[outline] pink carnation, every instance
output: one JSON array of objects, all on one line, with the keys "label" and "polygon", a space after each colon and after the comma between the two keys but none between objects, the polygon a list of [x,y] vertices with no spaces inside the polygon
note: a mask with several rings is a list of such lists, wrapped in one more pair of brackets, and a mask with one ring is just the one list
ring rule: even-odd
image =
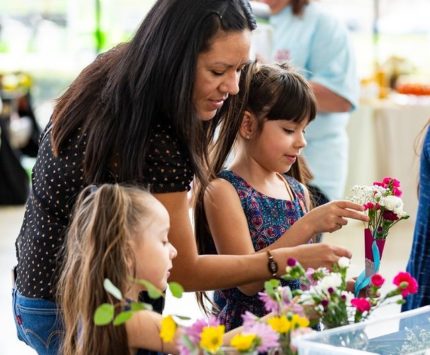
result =
[{"label": "pink carnation", "polygon": [[402,291],[401,290],[402,297],[406,297],[410,294],[415,294],[418,290],[418,284],[415,278],[414,278],[407,272],[400,272],[393,278],[393,283],[399,287]]},{"label": "pink carnation", "polygon": [[399,197],[401,197],[402,193],[402,192],[399,188],[395,187],[393,187],[393,195]]},{"label": "pink carnation", "polygon": [[374,208],[376,206],[371,202],[369,202],[365,204],[362,206],[366,209],[364,210],[368,210],[369,209],[370,210]]},{"label": "pink carnation", "polygon": [[380,274],[374,274],[371,278],[371,282],[375,287],[379,288],[384,284],[385,280]]},{"label": "pink carnation", "polygon": [[366,311],[369,311],[371,307],[370,302],[365,298],[355,298],[351,300],[352,307],[353,305],[358,311],[362,313]]}]

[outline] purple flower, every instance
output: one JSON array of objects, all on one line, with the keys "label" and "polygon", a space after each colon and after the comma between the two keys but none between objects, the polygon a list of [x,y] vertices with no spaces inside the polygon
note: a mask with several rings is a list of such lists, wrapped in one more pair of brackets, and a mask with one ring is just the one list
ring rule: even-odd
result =
[{"label": "purple flower", "polygon": [[242,314],[243,324],[244,329],[247,330],[249,326],[250,327],[253,326],[258,319],[259,318],[252,313],[246,310],[244,314]]},{"label": "purple flower", "polygon": [[178,345],[179,349],[179,354],[182,355],[191,355],[191,352],[189,348],[180,342]]},{"label": "purple flower", "polygon": [[204,327],[209,326],[215,326],[219,325],[219,321],[214,317],[210,317],[208,320],[202,319],[197,320],[189,327],[185,328],[185,334],[189,337],[190,341],[196,344],[200,343],[200,334],[201,334]]},{"label": "purple flower", "polygon": [[321,302],[321,304],[324,308],[328,308],[327,307],[329,303],[329,301],[325,299],[324,298]]},{"label": "purple flower", "polygon": [[297,262],[297,260],[293,258],[288,258],[287,261],[287,266],[293,267],[296,266]]},{"label": "purple flower", "polygon": [[[315,269],[311,268],[308,268],[305,273],[305,275],[309,282],[311,286],[315,286],[317,284],[317,280],[315,278]],[[309,289],[309,287],[307,286],[305,286],[305,289]]]},{"label": "purple flower", "polygon": [[279,304],[268,295],[264,292],[259,292],[258,295],[259,295],[259,299],[264,303],[264,306],[267,312],[270,312],[279,313],[280,309],[279,308]]},{"label": "purple flower", "polygon": [[256,334],[259,338],[261,342],[257,348],[258,353],[267,352],[270,348],[274,348],[279,345],[278,340],[279,336],[270,326],[264,323],[256,322],[253,325],[246,329],[247,332]]}]

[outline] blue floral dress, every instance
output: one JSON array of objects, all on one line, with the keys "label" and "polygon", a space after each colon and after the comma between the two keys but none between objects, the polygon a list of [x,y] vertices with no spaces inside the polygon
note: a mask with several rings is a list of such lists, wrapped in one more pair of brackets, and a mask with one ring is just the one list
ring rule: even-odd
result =
[{"label": "blue floral dress", "polygon": [[[219,177],[224,179],[231,183],[235,188],[239,196],[244,212],[246,216],[251,237],[254,248],[257,251],[266,247],[272,244],[305,213],[305,200],[303,188],[298,181],[291,177],[285,176],[286,179],[293,193],[294,197],[291,201],[273,198],[258,192],[243,179],[231,171],[225,170],[219,174]],[[258,294],[254,296],[248,296],[244,294],[237,288],[218,290],[214,292],[214,301],[220,310],[217,316],[222,324],[226,325],[226,331],[242,325],[242,315],[246,310],[258,316],[262,316],[266,314],[263,303],[259,299]],[[288,282],[282,281],[283,286],[288,286],[292,289],[297,289],[300,285],[298,280]]]}]

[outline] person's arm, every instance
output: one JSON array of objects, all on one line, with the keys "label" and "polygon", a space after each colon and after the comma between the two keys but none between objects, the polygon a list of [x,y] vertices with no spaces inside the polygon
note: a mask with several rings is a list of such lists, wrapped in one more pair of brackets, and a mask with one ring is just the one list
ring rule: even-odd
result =
[{"label": "person's arm", "polygon": [[[247,220],[236,191],[230,183],[223,179],[217,179],[212,181],[205,194],[204,205],[210,230],[219,254],[246,255],[255,253],[250,234]],[[325,245],[320,246],[320,252],[327,252],[327,255],[319,255],[314,253],[316,249],[312,250],[308,248],[298,248],[302,244],[307,243],[312,236],[321,230],[328,231],[336,230],[348,222],[342,216],[366,218],[363,214],[338,206],[346,201],[338,201],[325,208],[317,210],[308,218],[302,218],[292,226],[275,242],[269,246],[258,251],[258,253],[277,248],[294,247],[295,257],[305,267],[309,267],[309,254],[314,254],[313,266],[331,266],[336,259],[335,255],[336,251]],[[255,282],[239,285],[241,292],[248,295],[254,295],[263,288],[265,280],[260,280]],[[356,204],[346,202],[347,206]]]},{"label": "person's arm", "polygon": [[[173,268],[169,281],[176,281],[182,284],[186,291],[201,291],[235,287],[239,285],[269,279],[270,275],[267,265],[267,255],[263,253],[244,255],[198,255],[195,239],[190,220],[187,196],[186,192],[153,194],[165,206],[170,216],[170,225],[169,240],[178,251],[178,255],[173,261]],[[302,245],[295,247],[272,250],[272,254],[279,267],[279,275],[283,274],[288,257],[295,258],[305,267],[314,267],[323,266],[330,267],[342,256],[351,257],[351,253],[345,248],[320,243],[313,245]],[[228,219],[221,223],[230,225],[230,229],[234,230],[235,226],[230,224]]]},{"label": "person's arm", "polygon": [[178,354],[179,350],[176,344],[180,337],[180,329],[176,332],[175,339],[171,342],[166,343],[160,338],[160,334],[162,315],[152,311],[141,311],[134,314],[132,318],[125,323],[129,348],[136,349],[141,348],[169,354]]},{"label": "person's arm", "polygon": [[310,81],[311,85],[317,101],[317,111],[325,113],[328,112],[349,112],[352,108],[352,104],[348,100],[341,96],[336,93],[325,86],[319,83]]},{"label": "person's arm", "polygon": [[[267,256],[262,254],[256,255],[231,256],[207,255],[198,255],[196,243],[189,215],[189,209],[186,192],[177,192],[173,193],[153,194],[165,207],[169,213],[170,219],[170,223],[169,240],[177,250],[177,256],[173,261],[173,267],[170,279],[179,282],[188,291],[197,291],[210,290],[235,287],[240,284],[253,281],[266,279],[270,276],[267,266]],[[286,264],[283,260],[283,255],[286,255],[286,251],[278,251],[276,257],[281,266]]]}]

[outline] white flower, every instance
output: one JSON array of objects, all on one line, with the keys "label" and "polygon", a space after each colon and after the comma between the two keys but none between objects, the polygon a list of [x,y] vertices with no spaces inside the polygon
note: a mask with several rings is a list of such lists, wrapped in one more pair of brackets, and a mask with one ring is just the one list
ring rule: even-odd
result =
[{"label": "white flower", "polygon": [[346,257],[341,257],[338,261],[338,263],[339,267],[344,268],[348,268],[350,264],[350,259]]},{"label": "white flower", "polygon": [[313,305],[315,304],[312,294],[315,294],[315,290],[311,287],[309,291],[307,291],[303,292],[300,296],[300,303],[304,305]]},{"label": "white flower", "polygon": [[391,211],[399,210],[403,210],[403,202],[400,197],[395,196],[392,195],[384,197],[380,200],[380,205]]},{"label": "white flower", "polygon": [[336,289],[340,286],[342,282],[342,278],[340,273],[332,273],[327,276],[321,279],[315,287],[315,289],[320,291],[321,292],[326,292],[330,288]]},{"label": "white flower", "polygon": [[365,185],[355,185],[352,189],[352,196],[348,198],[350,200],[355,203],[363,205],[369,202],[377,203],[382,196],[387,193],[387,189],[380,186],[373,185],[369,186]]},{"label": "white flower", "polygon": [[348,291],[342,291],[341,295],[344,296],[345,296],[346,300],[346,302],[345,300],[347,306],[351,306],[351,301],[354,297],[354,294]]}]

